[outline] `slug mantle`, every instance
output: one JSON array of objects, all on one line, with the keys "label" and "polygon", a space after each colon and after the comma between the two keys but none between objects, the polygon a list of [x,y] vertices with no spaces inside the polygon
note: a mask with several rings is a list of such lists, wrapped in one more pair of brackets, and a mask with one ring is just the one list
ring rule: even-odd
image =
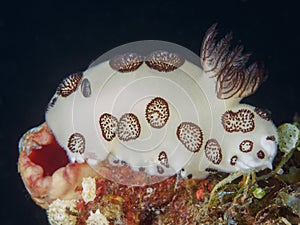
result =
[{"label": "slug mantle", "polygon": [[[46,126],[57,142],[66,152],[70,163],[83,164],[102,176],[99,166],[104,160],[113,166],[128,166],[131,170],[164,179],[177,174],[184,178],[200,179],[215,171],[232,172],[243,170],[259,170],[272,167],[272,162],[277,152],[277,136],[276,129],[270,118],[270,112],[240,102],[243,98],[254,93],[266,78],[263,68],[256,63],[246,66],[250,54],[242,54],[243,46],[230,48],[231,35],[227,35],[216,43],[216,25],[212,25],[205,35],[199,57],[187,49],[171,43],[159,41],[145,41],[130,43],[112,50],[93,62],[86,71],[72,74],[60,83],[46,110]],[[133,180],[121,181],[115,176],[107,178],[126,185],[137,185]],[[20,151],[24,150],[27,143],[24,137],[20,142]]]}]

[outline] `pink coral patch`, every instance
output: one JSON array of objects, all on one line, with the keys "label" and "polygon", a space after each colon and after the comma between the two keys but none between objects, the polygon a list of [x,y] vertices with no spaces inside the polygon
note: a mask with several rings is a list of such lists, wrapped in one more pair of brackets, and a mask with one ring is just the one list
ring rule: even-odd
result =
[{"label": "pink coral patch", "polygon": [[[25,138],[30,149],[28,152],[24,151],[20,152],[18,163],[18,168],[24,183],[33,200],[39,205],[44,208],[47,208],[50,203],[57,199],[80,199],[80,193],[75,189],[79,186],[81,186],[82,178],[87,176],[92,177],[96,176],[96,172],[86,163],[70,163],[65,150],[56,142],[55,138],[45,123],[40,130],[32,133],[28,133]],[[35,149],[36,146],[42,146],[38,149]]]}]

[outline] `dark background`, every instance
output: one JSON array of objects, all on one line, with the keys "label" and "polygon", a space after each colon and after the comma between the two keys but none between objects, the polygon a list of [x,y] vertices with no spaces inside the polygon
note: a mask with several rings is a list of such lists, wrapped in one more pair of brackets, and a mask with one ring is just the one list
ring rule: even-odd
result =
[{"label": "dark background", "polygon": [[263,61],[269,73],[269,80],[252,96],[244,100],[254,105],[271,110],[276,125],[292,120],[294,113],[300,111],[299,76],[300,60],[299,53],[299,12],[292,1],[253,1],[249,0],[221,1],[174,1],[166,0],[161,2],[149,1],[142,2],[116,1],[94,2],[90,1],[58,2],[51,1],[39,2],[22,1],[1,2],[0,9],[0,72],[1,76],[0,99],[1,116],[0,143],[1,154],[0,161],[0,196],[0,225],[19,224],[47,224],[45,212],[33,203],[27,193],[17,172],[18,140],[23,133],[44,121],[44,110],[58,83],[67,75],[73,72],[85,70],[91,61],[112,48],[128,42],[147,39],[164,40],[182,45],[198,54],[205,31],[216,21],[221,35],[233,31],[234,43],[242,43],[247,51],[253,52],[252,59]]}]

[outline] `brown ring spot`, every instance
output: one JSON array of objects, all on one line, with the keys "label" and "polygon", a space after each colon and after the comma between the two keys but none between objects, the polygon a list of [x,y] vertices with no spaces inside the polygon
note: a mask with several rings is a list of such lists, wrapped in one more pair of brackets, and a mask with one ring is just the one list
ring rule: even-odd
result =
[{"label": "brown ring spot", "polygon": [[269,110],[265,109],[262,109],[257,107],[254,109],[255,113],[256,113],[263,119],[267,120],[268,122],[271,118],[271,112]]},{"label": "brown ring spot", "polygon": [[141,127],[138,118],[132,113],[127,113],[123,115],[122,115],[118,123],[118,128],[117,126],[118,132],[118,136],[120,140],[125,141],[134,140],[138,138],[140,134],[141,130]]},{"label": "brown ring spot", "polygon": [[161,151],[158,156],[158,161],[159,161],[161,165],[166,166],[164,167],[169,168],[168,158],[166,153],[165,151]]},{"label": "brown ring spot", "polygon": [[63,80],[59,85],[56,92],[58,96],[66,97],[70,95],[71,94],[76,91],[81,82],[82,76],[83,78],[83,74],[82,72],[78,72],[73,74],[72,74]]},{"label": "brown ring spot", "polygon": [[233,166],[235,166],[238,158],[235,154],[233,157],[232,155],[232,158],[230,160],[230,164]]},{"label": "brown ring spot", "polygon": [[260,159],[264,159],[265,158],[265,154],[264,151],[260,150],[257,152],[257,157]]},{"label": "brown ring spot", "polygon": [[105,113],[101,115],[99,119],[99,124],[101,129],[102,135],[105,140],[110,141],[116,136],[117,125],[118,123],[117,118],[107,113]]},{"label": "brown ring spot", "polygon": [[145,114],[146,116],[146,118],[151,127],[156,128],[162,128],[167,122],[170,114],[168,104],[163,98],[157,97],[153,99],[152,99],[148,105],[147,105]]},{"label": "brown ring spot", "polygon": [[158,71],[163,72],[169,72],[174,70],[178,68],[183,64],[185,60],[177,54],[173,53],[170,53],[166,51],[159,50],[152,53],[147,57],[145,63],[151,68]]},{"label": "brown ring spot", "polygon": [[74,133],[69,137],[68,144],[68,149],[73,153],[78,153],[82,154],[85,150],[85,139],[83,135],[79,133]]},{"label": "brown ring spot", "polygon": [[200,149],[202,145],[203,141],[203,134],[201,129],[200,128],[200,127],[193,123],[189,122],[183,122],[178,126],[177,131],[177,137],[179,140],[189,151],[194,152],[198,152]]},{"label": "brown ring spot", "polygon": [[251,152],[253,148],[253,142],[249,140],[245,140],[241,142],[239,146],[240,151],[247,153],[247,152]]},{"label": "brown ring spot", "polygon": [[205,149],[205,154],[208,160],[212,162],[214,164],[220,164],[222,160],[222,150],[217,140],[215,139],[210,139],[206,142]]},{"label": "brown ring spot", "polygon": [[110,64],[111,68],[115,70],[123,73],[127,72],[131,72],[136,70],[142,65],[143,61],[143,57],[139,55],[136,53],[124,53],[126,54],[116,56],[109,61],[109,66]]}]

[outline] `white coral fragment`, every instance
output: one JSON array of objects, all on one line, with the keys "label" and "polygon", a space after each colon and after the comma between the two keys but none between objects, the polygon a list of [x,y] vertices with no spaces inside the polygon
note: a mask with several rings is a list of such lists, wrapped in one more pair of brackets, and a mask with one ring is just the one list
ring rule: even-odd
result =
[{"label": "white coral fragment", "polygon": [[73,214],[77,212],[76,207],[76,201],[74,200],[63,200],[57,199],[49,205],[49,207],[47,211],[49,223],[52,225],[75,225],[76,223],[76,216]]},{"label": "white coral fragment", "polygon": [[279,141],[279,148],[282,152],[287,153],[288,153],[294,148],[297,146],[297,143],[300,139],[300,134],[299,129],[295,125],[287,123],[285,123],[278,127]]},{"label": "white coral fragment", "polygon": [[90,215],[87,220],[86,223],[88,225],[109,225],[109,223],[105,216],[104,215],[100,213],[99,209],[97,209],[97,210],[94,214],[91,210],[90,213]]},{"label": "white coral fragment", "polygon": [[85,178],[83,178],[82,185],[83,190],[82,191],[82,197],[85,203],[86,203],[90,202],[94,200],[96,196],[96,183],[95,178],[87,177]]}]

